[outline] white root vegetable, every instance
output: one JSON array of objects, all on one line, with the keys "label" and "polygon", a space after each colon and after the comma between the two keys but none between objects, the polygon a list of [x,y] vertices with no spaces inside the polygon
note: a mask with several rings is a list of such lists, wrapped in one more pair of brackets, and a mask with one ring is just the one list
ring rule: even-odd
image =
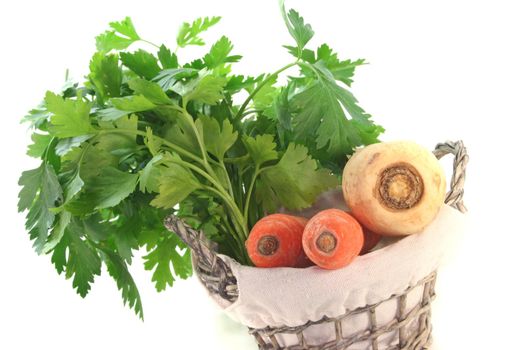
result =
[{"label": "white root vegetable", "polygon": [[446,183],[444,171],[437,159],[431,152],[416,143],[408,141],[396,141],[375,144],[367,146],[357,151],[349,160],[344,169],[342,185],[345,201],[354,216],[367,228],[379,234],[391,236],[407,235],[420,232],[434,219],[445,199]]}]

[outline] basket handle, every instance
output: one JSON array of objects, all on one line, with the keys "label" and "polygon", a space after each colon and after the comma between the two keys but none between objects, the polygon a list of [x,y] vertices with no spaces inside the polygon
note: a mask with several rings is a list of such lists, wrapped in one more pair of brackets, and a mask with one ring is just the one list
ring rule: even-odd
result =
[{"label": "basket handle", "polygon": [[233,302],[238,298],[238,294],[237,281],[230,268],[217,254],[217,244],[208,239],[205,235],[202,230],[199,231],[192,228],[181,219],[174,215],[169,215],[164,222],[164,226],[170,231],[178,235],[188,246],[192,250],[194,266],[198,276],[202,282],[210,292],[220,295],[224,299]]},{"label": "basket handle", "polygon": [[445,198],[445,203],[459,210],[460,212],[465,213],[467,210],[463,202],[464,187],[466,168],[469,158],[466,148],[461,140],[457,141],[449,141],[437,144],[433,153],[439,159],[448,154],[454,154],[452,178],[450,184],[450,189]]}]

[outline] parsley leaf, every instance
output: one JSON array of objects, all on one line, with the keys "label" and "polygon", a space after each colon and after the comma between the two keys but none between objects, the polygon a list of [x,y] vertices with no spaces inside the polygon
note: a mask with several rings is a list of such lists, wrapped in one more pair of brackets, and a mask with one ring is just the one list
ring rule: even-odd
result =
[{"label": "parsley leaf", "polygon": [[101,121],[114,121],[119,119],[122,117],[132,113],[150,110],[157,106],[143,95],[133,95],[120,98],[114,98],[110,100],[111,104],[115,107],[110,107],[105,109],[99,110],[97,113]]},{"label": "parsley leaf", "polygon": [[284,4],[284,0],[280,0],[280,6],[282,15],[286,25],[289,32],[296,42],[297,46],[297,57],[301,57],[303,49],[313,36],[314,32],[310,24],[305,24],[304,19],[300,16],[298,12],[293,9],[290,9],[287,14]]},{"label": "parsley leaf", "polygon": [[152,158],[140,172],[139,184],[139,188],[141,192],[147,193],[154,192],[159,192],[159,184],[160,168],[155,165],[162,159],[162,154],[158,154]]},{"label": "parsley leaf", "polygon": [[261,135],[257,135],[255,138],[251,137],[246,137],[242,139],[248,152],[250,156],[253,160],[255,162],[256,166],[260,166],[266,162],[278,159],[278,154],[275,149],[277,145],[275,144],[273,136],[268,134]]},{"label": "parsley leaf", "polygon": [[316,62],[322,61],[325,68],[328,69],[335,79],[340,81],[344,83],[350,87],[352,82],[352,78],[356,67],[365,64],[365,60],[361,59],[354,61],[348,60],[340,61],[337,56],[333,51],[327,44],[322,44],[317,50],[317,55]]},{"label": "parsley leaf", "polygon": [[151,205],[160,208],[164,208],[168,209],[173,207],[182,201],[191,193],[201,187],[201,184],[195,176],[186,168],[177,163],[181,158],[175,154],[165,154],[162,161],[162,166],[158,164],[160,172],[159,180],[159,194],[151,201]]},{"label": "parsley leaf", "polygon": [[118,55],[111,54],[109,55],[105,55],[101,52],[96,52],[92,58],[90,64],[90,73],[87,77],[93,86],[100,101],[102,104],[108,97],[119,97],[120,95],[122,80],[122,72],[119,66],[119,59]]},{"label": "parsley leaf", "polygon": [[52,113],[51,120],[51,124],[49,128],[50,133],[56,137],[63,138],[79,136],[89,134],[95,131],[91,124],[89,116],[91,105],[91,103],[78,99],[74,100],[68,99],[64,99],[58,95],[53,94],[52,92],[47,92],[45,100],[46,101],[47,109]]},{"label": "parsley leaf", "polygon": [[269,167],[262,172],[260,179],[257,185],[256,197],[259,202],[267,212],[273,212],[281,205],[291,210],[304,208],[308,206],[325,190],[335,187],[339,182],[337,178],[324,169],[319,169],[315,160],[311,158],[308,154],[307,148],[301,145],[290,144],[283,156],[276,165]]},{"label": "parsley leaf", "polygon": [[124,52],[120,52],[120,57],[122,64],[138,75],[140,77],[150,80],[156,76],[162,69],[158,66],[158,62],[156,57],[150,53],[141,49],[140,49],[132,53]]},{"label": "parsley leaf", "polygon": [[96,44],[97,50],[104,53],[113,50],[121,50],[125,49],[130,45],[136,41],[141,40],[135,29],[133,24],[130,18],[126,17],[125,19],[119,22],[111,22],[110,27],[114,30],[108,30],[96,37]]},{"label": "parsley leaf", "polygon": [[166,69],[160,72],[153,80],[157,82],[161,87],[165,91],[170,89],[175,86],[176,83],[182,79],[187,78],[193,78],[198,76],[198,70],[191,68],[174,68],[170,69]]},{"label": "parsley leaf", "polygon": [[167,234],[159,239],[154,249],[144,257],[144,265],[146,270],[154,270],[152,280],[155,284],[157,291],[164,291],[168,285],[172,287],[176,275],[183,279],[188,278],[192,274],[190,250],[186,248],[183,242],[175,234]]},{"label": "parsley leaf", "polygon": [[[293,97],[291,103],[294,109],[299,111],[294,119],[294,128],[297,140],[306,143],[311,137],[315,138],[318,150],[327,147],[328,156],[335,159],[351,154],[356,146],[377,140],[377,136],[382,132],[382,128],[374,125],[370,119],[370,115],[366,114],[358,104],[356,99],[351,92],[339,86],[329,71],[317,63],[316,65],[307,66],[318,75],[318,79],[304,90]],[[351,116],[352,120],[347,119],[345,111]]]},{"label": "parsley leaf", "polygon": [[202,115],[196,120],[196,125],[198,129],[202,130],[203,137],[206,148],[208,152],[215,156],[221,161],[223,160],[225,154],[233,145],[237,139],[238,133],[233,130],[233,126],[228,120],[224,120],[222,124],[222,130],[218,121],[214,118]]},{"label": "parsley leaf", "polygon": [[85,297],[89,291],[96,275],[100,275],[101,271],[101,260],[96,250],[88,244],[86,240],[81,238],[78,227],[72,230],[75,226],[68,227],[65,231],[60,243],[57,244],[52,255],[52,260],[56,268],[59,273],[65,272],[66,279],[73,277],[73,286],[77,291],[80,296]]},{"label": "parsley leaf", "polygon": [[222,36],[216,43],[212,45],[209,53],[204,56],[203,60],[207,67],[211,69],[215,68],[226,63],[238,62],[242,56],[238,55],[230,56],[229,55],[233,48],[233,46],[231,42],[226,36]]},{"label": "parsley leaf", "polygon": [[159,60],[161,64],[163,69],[169,69],[176,68],[179,66],[178,61],[178,59],[175,53],[171,52],[165,45],[161,45],[157,54]]},{"label": "parsley leaf", "polygon": [[182,92],[183,97],[188,101],[192,100],[208,104],[213,105],[217,104],[223,96],[222,93],[223,89],[227,81],[226,77],[210,75],[206,75],[199,79],[196,79],[190,83],[183,87]]},{"label": "parsley leaf", "polygon": [[22,188],[19,193],[18,211],[22,212],[25,210],[29,210],[26,217],[26,228],[30,233],[31,239],[35,239],[34,246],[37,252],[42,252],[43,247],[48,236],[48,232],[54,222],[55,214],[51,209],[55,207],[58,201],[62,200],[62,190],[55,172],[52,166],[43,162],[39,167],[34,169],[23,172],[18,183]]},{"label": "parsley leaf", "polygon": [[138,179],[138,174],[133,174],[121,171],[113,167],[103,168],[98,176],[90,181],[85,194],[84,201],[91,203],[95,209],[109,208],[115,206],[130,195],[135,189]]},{"label": "parsley leaf", "polygon": [[136,78],[128,82],[129,87],[135,92],[135,94],[141,95],[156,105],[172,104],[171,99],[166,95],[162,89],[157,83],[142,79]]},{"label": "parsley leaf", "polygon": [[273,103],[274,99],[278,92],[278,88],[274,86],[277,82],[277,76],[270,76],[268,80],[263,86],[261,81],[256,84],[254,89],[259,89],[257,94],[253,97],[253,103],[254,107],[258,110],[264,110],[270,107]]},{"label": "parsley leaf", "polygon": [[136,284],[131,275],[124,260],[119,255],[108,249],[103,249],[101,253],[102,258],[107,267],[109,275],[116,281],[118,289],[121,291],[124,302],[128,304],[130,308],[134,309],[135,313],[143,320],[144,316],[140,294],[136,285]]},{"label": "parsley leaf", "polygon": [[46,134],[33,133],[31,136],[33,143],[32,145],[28,146],[27,155],[32,156],[30,157],[38,158],[42,157],[48,146],[53,138],[52,135]]},{"label": "parsley leaf", "polygon": [[204,41],[202,39],[199,35],[200,34],[219,22],[222,17],[205,17],[203,18],[199,18],[193,21],[192,23],[184,22],[179,30],[177,37],[177,44],[180,48],[190,45],[196,45],[200,46],[204,45]]}]

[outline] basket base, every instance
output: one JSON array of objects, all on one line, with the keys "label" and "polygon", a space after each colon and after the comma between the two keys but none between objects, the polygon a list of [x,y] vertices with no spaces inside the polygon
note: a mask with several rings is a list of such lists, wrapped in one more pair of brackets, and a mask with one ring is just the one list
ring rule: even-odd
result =
[{"label": "basket base", "polygon": [[[394,295],[380,303],[349,311],[342,315],[334,318],[324,317],[317,321],[311,321],[303,325],[292,327],[268,327],[260,329],[249,328],[249,333],[253,335],[261,350],[340,350],[344,349],[353,350],[429,350],[432,342],[431,331],[431,303],[435,296],[435,290],[436,272],[433,272],[413,286],[406,289],[402,294]],[[355,325],[362,325],[365,318],[368,327],[357,331]],[[385,320],[388,315],[392,316]]]}]

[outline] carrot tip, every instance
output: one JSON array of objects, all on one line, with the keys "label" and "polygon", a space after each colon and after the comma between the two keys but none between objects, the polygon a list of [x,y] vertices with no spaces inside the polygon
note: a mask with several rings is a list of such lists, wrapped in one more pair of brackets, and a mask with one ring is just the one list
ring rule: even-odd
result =
[{"label": "carrot tip", "polygon": [[336,236],[332,233],[328,231],[323,231],[318,237],[316,241],[316,245],[318,249],[324,253],[329,253],[333,252],[337,245],[337,240]]},{"label": "carrot tip", "polygon": [[262,255],[266,256],[270,256],[276,253],[276,252],[279,248],[279,241],[273,236],[268,235],[261,237],[261,238],[258,243],[257,248],[258,252]]}]

